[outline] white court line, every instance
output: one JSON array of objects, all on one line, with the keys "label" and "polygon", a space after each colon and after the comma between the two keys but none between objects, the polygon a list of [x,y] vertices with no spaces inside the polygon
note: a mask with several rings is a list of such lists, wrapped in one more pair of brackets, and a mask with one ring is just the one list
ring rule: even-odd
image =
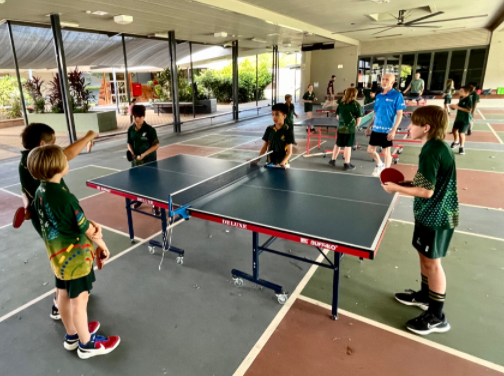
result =
[{"label": "white court line", "polygon": [[[318,265],[312,265],[293,292],[264,332],[237,369],[233,375],[234,376],[240,376],[244,375],[255,359],[259,354],[283,319],[296,300],[300,295],[302,291],[317,269]],[[324,256],[320,254],[316,261],[320,263],[324,260]],[[330,251],[324,250],[325,255]]]},{"label": "white court line", "polygon": [[107,167],[103,166],[93,165],[88,165],[88,167],[93,167],[105,169],[112,170],[117,172],[122,171],[122,170],[114,168]]},{"label": "white court line", "polygon": [[[54,293],[55,293],[55,289],[51,289],[51,290],[21,306],[1,317],[0,318],[0,323],[11,317],[16,314],[35,304],[41,300]],[[161,234],[162,231],[160,231],[147,238],[142,240],[138,243],[133,245],[125,250],[110,258],[107,262],[107,264],[121,257],[130,252],[134,249],[144,244],[157,236]],[[186,221],[178,221],[167,228],[175,227],[179,224]],[[97,270],[97,266],[95,266],[93,270]]]},{"label": "white court line", "polygon": [[[411,340],[436,349],[490,369],[504,373],[504,367],[477,357],[440,344],[429,340],[423,337],[406,332],[356,314],[340,309],[339,308],[338,313],[351,318],[394,334]],[[329,310],[333,308],[329,305],[301,295],[299,299]]]},{"label": "white court line", "polygon": [[[125,236],[129,238],[130,235],[129,234],[118,230],[104,225],[98,222],[95,223],[97,223],[103,228],[111,232],[117,233],[117,234]],[[135,236],[134,239],[139,241],[143,241],[145,239]]]},{"label": "white court line", "polygon": [[[490,130],[494,135],[496,137],[500,144],[503,144],[503,142],[499,136],[493,128],[490,123],[486,123]],[[483,120],[487,120],[478,108],[477,110],[478,112],[481,116]]]},{"label": "white court line", "polygon": [[7,190],[3,188],[0,188],[0,190],[11,195],[22,198],[22,195],[21,194],[17,194],[13,192]]},{"label": "white court line", "polygon": [[[456,233],[458,233],[483,238],[500,241],[504,242],[504,239],[485,235],[481,234],[468,232],[454,229]],[[397,219],[391,218],[390,217],[389,221],[403,223],[411,225],[415,225],[415,223],[414,222]]]},{"label": "white court line", "polygon": [[[303,153],[298,155],[294,158],[289,161],[290,162],[292,162],[297,159],[306,154],[307,153],[306,151],[304,152]],[[317,145],[309,149],[310,151],[315,148],[318,148],[318,143]],[[321,141],[321,146],[325,143],[327,142],[325,141]]]}]

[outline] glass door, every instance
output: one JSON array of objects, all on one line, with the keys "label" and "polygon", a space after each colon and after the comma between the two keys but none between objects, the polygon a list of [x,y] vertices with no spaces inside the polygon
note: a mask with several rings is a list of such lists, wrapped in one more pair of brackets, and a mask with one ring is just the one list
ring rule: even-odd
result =
[{"label": "glass door", "polygon": [[412,73],[415,59],[415,55],[413,54],[402,55],[401,69],[400,76],[400,89],[403,90],[411,83],[412,77]]},{"label": "glass door", "polygon": [[444,90],[445,84],[446,84],[445,79],[448,60],[448,52],[436,52],[434,56],[433,67],[431,79],[430,90],[435,91],[440,91]]}]

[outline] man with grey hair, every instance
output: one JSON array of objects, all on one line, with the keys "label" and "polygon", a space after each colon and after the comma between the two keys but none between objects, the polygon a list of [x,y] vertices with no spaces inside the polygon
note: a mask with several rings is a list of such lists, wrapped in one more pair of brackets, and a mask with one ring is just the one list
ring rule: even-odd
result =
[{"label": "man with grey hair", "polygon": [[[396,132],[401,122],[403,112],[405,105],[402,94],[392,88],[396,77],[392,74],[385,74],[382,78],[381,82],[383,91],[375,96],[374,115],[366,131],[366,135],[370,137],[369,145],[367,150],[376,163],[376,166],[373,172],[372,176],[379,176],[384,169],[390,167],[392,163],[391,149]],[[385,163],[382,162],[379,155],[376,151],[377,146],[382,147],[385,158]]]}]

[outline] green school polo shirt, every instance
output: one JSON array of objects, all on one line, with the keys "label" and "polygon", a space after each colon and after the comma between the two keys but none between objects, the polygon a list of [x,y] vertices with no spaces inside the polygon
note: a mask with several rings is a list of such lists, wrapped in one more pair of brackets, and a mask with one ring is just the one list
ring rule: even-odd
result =
[{"label": "green school polo shirt", "polygon": [[451,99],[453,94],[455,90],[455,89],[450,86],[447,86],[444,91],[444,94],[446,94],[445,98]]},{"label": "green school polo shirt", "polygon": [[[128,130],[127,143],[131,145],[133,149],[135,156],[142,154],[150,148],[155,145],[159,143],[156,130],[151,126],[144,122],[141,127],[137,132],[135,123]],[[134,160],[132,162],[132,166],[138,166],[150,162],[157,160],[157,151],[154,152],[147,155],[140,161]]]},{"label": "green school polo shirt", "polygon": [[293,103],[291,103],[290,106],[287,106],[288,108],[287,116],[285,120],[286,123],[292,127],[294,123],[294,117],[295,107]]},{"label": "green school polo shirt", "polygon": [[347,104],[344,104],[341,99],[338,102],[338,106],[336,110],[336,115],[339,115],[339,120],[338,133],[349,134],[354,134],[356,127],[356,119],[363,117],[363,111],[361,106],[358,102],[354,100]]},{"label": "green school polo shirt", "polygon": [[40,233],[45,243],[52,270],[59,280],[74,280],[88,275],[92,270],[94,258],[94,249],[93,242],[84,235],[90,225],[76,197],[70,193],[64,184],[53,183],[42,181],[35,194],[33,206],[40,224]]},{"label": "green school polo shirt", "polygon": [[285,158],[288,145],[293,144],[293,131],[291,130],[289,125],[285,124],[279,129],[276,129],[275,125],[267,127],[262,139],[264,141],[269,143],[268,147],[268,151],[273,151],[273,153],[269,155],[269,161],[274,164],[279,164]]},{"label": "green school polo shirt", "polygon": [[451,229],[459,225],[459,209],[457,187],[456,167],[454,154],[448,145],[442,140],[430,139],[422,148],[419,158],[419,167],[412,183],[414,187],[420,187],[429,190],[434,190],[434,195],[428,199],[414,197],[414,214],[416,222],[426,227],[433,229]]},{"label": "green school polo shirt", "polygon": [[[469,124],[471,121],[471,113],[458,110],[456,115],[455,122],[458,123]],[[473,106],[472,100],[470,96],[466,96],[465,98],[461,98],[459,101],[458,106],[466,109],[471,110]]]},{"label": "green school polo shirt", "polygon": [[471,97],[473,108],[480,100],[480,98],[479,94],[475,91],[474,91],[469,95]]},{"label": "green school polo shirt", "polygon": [[[303,95],[303,100],[308,100],[313,101],[315,98],[315,93],[314,95],[313,91],[311,95],[308,91]],[[307,112],[312,112],[313,110],[313,103],[304,103],[304,111]]]}]

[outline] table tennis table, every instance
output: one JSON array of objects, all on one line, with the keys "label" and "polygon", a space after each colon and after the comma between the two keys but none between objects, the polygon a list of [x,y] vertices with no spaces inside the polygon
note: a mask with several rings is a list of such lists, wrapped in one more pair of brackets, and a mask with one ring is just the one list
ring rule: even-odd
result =
[{"label": "table tennis table", "polygon": [[[87,186],[125,198],[130,238],[134,243],[133,211],[161,219],[163,242],[150,241],[150,251],[159,246],[164,252],[169,251],[177,253],[177,264],[183,264],[184,250],[172,246],[169,233],[175,224],[193,217],[252,232],[252,275],[236,269],[231,271],[236,286],[241,287],[246,280],[274,291],[280,304],[287,302],[288,293],[279,285],[260,278],[260,256],[264,251],[333,270],[332,318],[337,319],[338,311],[340,259],[344,253],[364,259],[373,259],[377,252],[397,196],[388,194],[383,190],[379,179],[373,177],[322,172],[292,168],[288,169],[274,168],[258,165],[259,157],[249,162],[244,163],[187,155],[178,155],[88,181]],[[278,238],[315,247],[324,257],[324,263],[269,248]],[[145,202],[160,208],[161,214],[157,216],[130,207],[134,201]],[[334,251],[334,260],[330,259],[323,250]],[[259,233],[269,237],[264,243],[260,244]]]},{"label": "table tennis table", "polygon": [[[154,108],[158,107],[157,108],[158,117],[160,114],[160,108],[172,108],[174,103],[170,102],[153,102],[152,104]],[[192,110],[193,103],[191,102],[179,102],[179,108],[182,109],[186,109],[186,113],[190,113]]]}]

